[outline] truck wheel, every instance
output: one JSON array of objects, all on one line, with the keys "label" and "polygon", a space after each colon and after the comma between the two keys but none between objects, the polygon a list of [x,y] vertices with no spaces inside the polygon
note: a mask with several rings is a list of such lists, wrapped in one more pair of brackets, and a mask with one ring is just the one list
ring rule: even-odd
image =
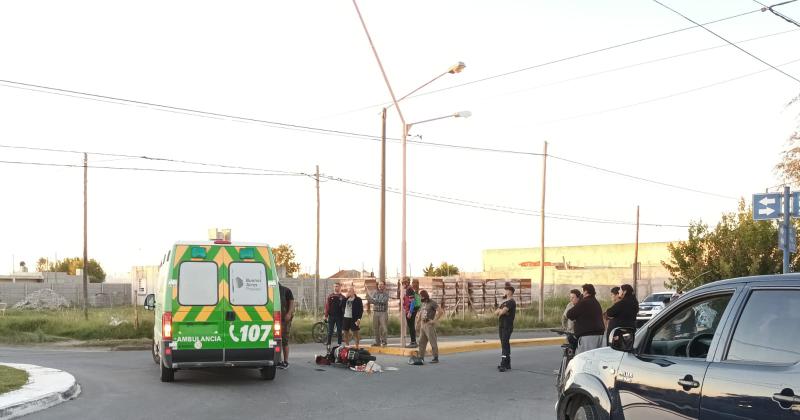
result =
[{"label": "truck wheel", "polygon": [[596,410],[590,402],[584,400],[577,408],[572,416],[570,416],[570,419],[577,420],[598,420],[599,416]]},{"label": "truck wheel", "polygon": [[160,359],[159,350],[157,342],[153,339],[152,350],[153,351],[151,351],[154,363],[159,364],[160,364]]},{"label": "truck wheel", "polygon": [[168,368],[162,363],[159,364],[160,368],[160,378],[162,382],[173,382],[174,380],[174,375],[175,369],[169,368]]},{"label": "truck wheel", "polygon": [[261,368],[260,371],[261,378],[265,380],[272,380],[275,378],[277,369],[276,366],[266,366],[268,367]]}]

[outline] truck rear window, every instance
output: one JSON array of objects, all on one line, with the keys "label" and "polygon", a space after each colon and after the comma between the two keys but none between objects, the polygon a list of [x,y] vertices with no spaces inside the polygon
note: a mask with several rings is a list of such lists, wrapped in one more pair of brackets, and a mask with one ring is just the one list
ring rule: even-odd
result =
[{"label": "truck rear window", "polygon": [[217,265],[213,262],[183,262],[180,266],[178,285],[178,302],[184,306],[192,306],[199,305],[203,306],[214,305],[218,302],[217,271]]},{"label": "truck rear window", "polygon": [[247,306],[262,306],[267,304],[267,287],[266,268],[264,264],[252,262],[237,262],[230,264],[230,301],[232,305]]}]

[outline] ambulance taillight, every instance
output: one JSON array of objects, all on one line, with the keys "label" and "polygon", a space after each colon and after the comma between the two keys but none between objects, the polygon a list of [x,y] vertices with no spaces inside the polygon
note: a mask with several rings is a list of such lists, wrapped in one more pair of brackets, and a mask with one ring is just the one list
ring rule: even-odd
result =
[{"label": "ambulance taillight", "polygon": [[167,340],[172,340],[172,316],[171,312],[165,312],[162,316],[162,339]]},{"label": "ambulance taillight", "polygon": [[276,311],[274,315],[274,338],[281,338],[282,336],[281,319],[281,313],[280,311]]}]

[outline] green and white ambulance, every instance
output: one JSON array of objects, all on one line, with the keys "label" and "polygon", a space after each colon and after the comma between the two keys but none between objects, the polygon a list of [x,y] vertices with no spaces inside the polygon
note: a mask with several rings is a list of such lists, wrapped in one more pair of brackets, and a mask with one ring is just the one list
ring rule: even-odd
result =
[{"label": "green and white ambulance", "polygon": [[161,382],[172,382],[176,370],[215,367],[243,367],[260,369],[262,379],[273,380],[276,374],[277,363],[280,359],[281,320],[279,284],[273,256],[270,247],[264,244],[231,243],[228,238],[205,242],[178,242],[163,257],[155,294],[147,295],[144,306],[155,311],[153,351],[153,359],[160,367]]}]

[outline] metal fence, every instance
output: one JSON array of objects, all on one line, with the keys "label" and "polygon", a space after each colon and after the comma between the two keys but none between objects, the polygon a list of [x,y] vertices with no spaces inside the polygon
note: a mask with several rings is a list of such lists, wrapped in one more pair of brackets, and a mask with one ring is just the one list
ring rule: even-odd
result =
[{"label": "metal fence", "polygon": [[[83,306],[83,287],[82,283],[64,284],[32,283],[0,283],[0,302],[6,303],[9,310],[16,303],[23,301],[32,293],[38,290],[48,289],[63,297],[73,306]],[[88,304],[92,307],[104,307],[131,306],[131,285],[127,283],[106,284],[102,283],[93,283],[88,285]]]}]

